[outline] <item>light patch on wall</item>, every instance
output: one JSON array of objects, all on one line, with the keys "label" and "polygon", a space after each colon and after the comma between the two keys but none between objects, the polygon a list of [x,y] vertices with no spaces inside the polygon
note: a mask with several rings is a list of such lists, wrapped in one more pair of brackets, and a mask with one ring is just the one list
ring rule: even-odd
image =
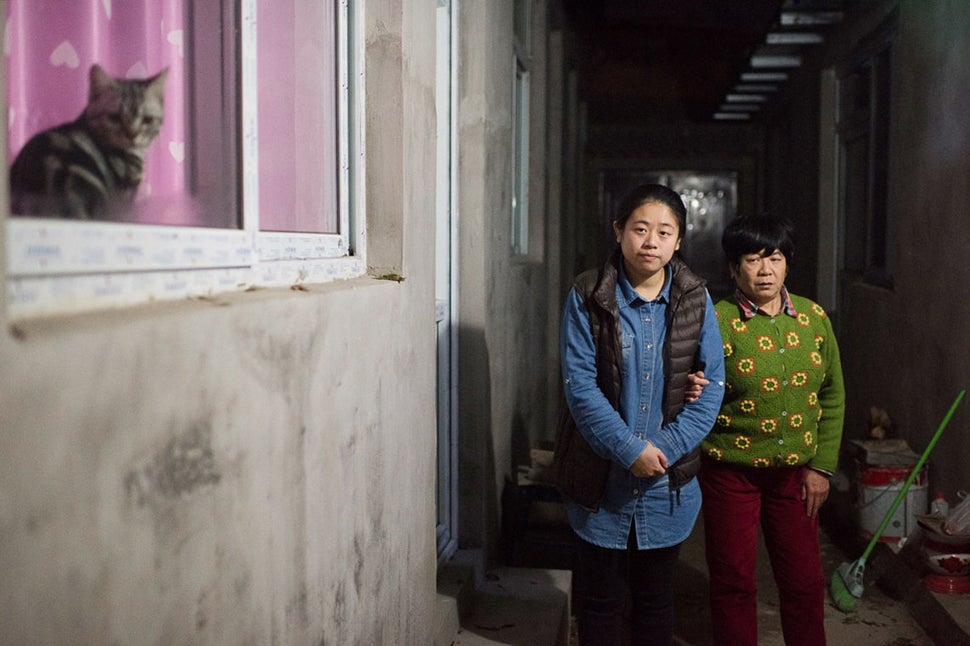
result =
[{"label": "light patch on wall", "polygon": [[921,68],[928,74],[925,80],[926,99],[922,103],[929,112],[926,122],[931,125],[927,134],[925,155],[928,161],[935,165],[948,165],[962,160],[966,153],[966,145],[970,138],[970,127],[965,117],[965,104],[970,88],[966,81],[970,72],[970,41],[961,33],[948,34],[948,32],[964,29],[966,23],[957,19],[949,11],[939,13],[940,19],[931,25],[920,25],[923,36],[917,41],[926,48],[927,64]]}]

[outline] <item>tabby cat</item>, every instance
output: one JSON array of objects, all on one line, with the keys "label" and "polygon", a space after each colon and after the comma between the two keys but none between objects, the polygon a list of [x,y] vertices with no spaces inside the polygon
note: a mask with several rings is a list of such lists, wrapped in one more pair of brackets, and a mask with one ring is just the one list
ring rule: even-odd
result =
[{"label": "tabby cat", "polygon": [[142,180],[145,152],[160,131],[163,119],[164,84],[168,73],[167,68],[149,79],[119,79],[109,75],[96,63],[90,70],[90,87],[88,104],[78,119],[38,133],[29,140],[18,154],[10,170],[11,210],[14,215],[50,216],[83,219],[116,219],[128,210]]}]

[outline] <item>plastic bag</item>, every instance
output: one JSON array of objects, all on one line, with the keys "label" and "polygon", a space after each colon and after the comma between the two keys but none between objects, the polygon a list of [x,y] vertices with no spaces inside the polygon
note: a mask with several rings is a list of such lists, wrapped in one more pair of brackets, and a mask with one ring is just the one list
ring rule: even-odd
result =
[{"label": "plastic bag", "polygon": [[970,495],[964,495],[960,501],[950,512],[944,525],[944,533],[951,535],[970,535]]}]

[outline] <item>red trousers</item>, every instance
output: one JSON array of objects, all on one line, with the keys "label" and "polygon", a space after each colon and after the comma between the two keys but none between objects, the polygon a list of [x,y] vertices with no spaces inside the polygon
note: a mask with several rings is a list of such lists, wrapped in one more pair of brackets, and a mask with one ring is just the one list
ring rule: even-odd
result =
[{"label": "red trousers", "polygon": [[779,590],[782,627],[786,646],[821,646],[826,643],[824,629],[825,580],[821,560],[817,518],[808,518],[801,495],[803,467],[758,469],[724,465],[705,458],[699,478],[703,496],[706,554],[710,578],[711,609],[714,644],[729,646],[757,645],[757,600],[756,565],[759,521],[764,536],[774,579]]}]

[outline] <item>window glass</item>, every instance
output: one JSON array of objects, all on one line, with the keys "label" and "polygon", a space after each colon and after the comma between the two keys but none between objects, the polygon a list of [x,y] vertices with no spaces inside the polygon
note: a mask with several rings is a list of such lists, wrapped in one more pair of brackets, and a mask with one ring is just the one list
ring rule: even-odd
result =
[{"label": "window glass", "polygon": [[875,50],[861,55],[857,61],[842,72],[839,78],[839,111],[837,123],[840,147],[840,196],[842,252],[842,266],[845,271],[860,275],[864,282],[885,287],[893,286],[891,248],[893,244],[894,223],[889,202],[888,168],[890,133],[891,41],[880,39]]},{"label": "window glass", "polygon": [[[138,223],[224,227],[238,227],[238,217],[232,204],[234,155],[233,138],[223,136],[233,120],[224,109],[224,55],[232,50],[222,40],[223,24],[230,11],[219,2],[191,3],[186,0],[71,0],[10,0],[5,3],[7,26],[5,46],[8,69],[8,162],[11,166],[11,211],[14,215]],[[204,139],[218,168],[195,157]],[[187,30],[190,24],[207,39],[197,38]],[[193,96],[201,86],[208,96]],[[198,47],[204,41],[213,52]]]},{"label": "window glass", "polygon": [[529,100],[530,87],[529,74],[515,58],[515,82],[513,90],[514,117],[513,128],[513,179],[512,212],[512,230],[511,235],[513,254],[522,255],[529,253],[529,199],[528,195],[529,175]]},{"label": "window glass", "polygon": [[513,23],[515,44],[517,49],[523,57],[531,57],[531,32],[532,24],[531,17],[532,7],[531,0],[515,0],[514,5],[514,14]]},{"label": "window glass", "polygon": [[512,166],[513,172],[512,183],[511,244],[513,254],[523,256],[530,253],[529,236],[530,231],[529,210],[529,195],[528,191],[530,174],[530,97],[531,89],[530,76],[532,63],[531,34],[531,21],[532,5],[531,0],[515,0],[514,5],[513,63],[514,83],[512,92],[513,126],[513,152]]},{"label": "window glass", "polygon": [[[600,231],[610,231],[617,205],[624,195],[637,185],[655,183],[666,185],[678,193],[686,206],[686,230],[683,234],[679,253],[694,271],[706,278],[708,289],[715,301],[733,292],[735,285],[728,272],[722,256],[720,241],[725,225],[736,217],[739,174],[736,170],[688,170],[610,168],[600,172],[598,195]],[[615,246],[615,239],[610,233],[601,237],[602,253],[609,254]]]},{"label": "window glass", "polygon": [[259,219],[261,230],[314,233],[339,233],[337,173],[337,38],[334,0],[260,0],[257,4],[258,60]]}]

